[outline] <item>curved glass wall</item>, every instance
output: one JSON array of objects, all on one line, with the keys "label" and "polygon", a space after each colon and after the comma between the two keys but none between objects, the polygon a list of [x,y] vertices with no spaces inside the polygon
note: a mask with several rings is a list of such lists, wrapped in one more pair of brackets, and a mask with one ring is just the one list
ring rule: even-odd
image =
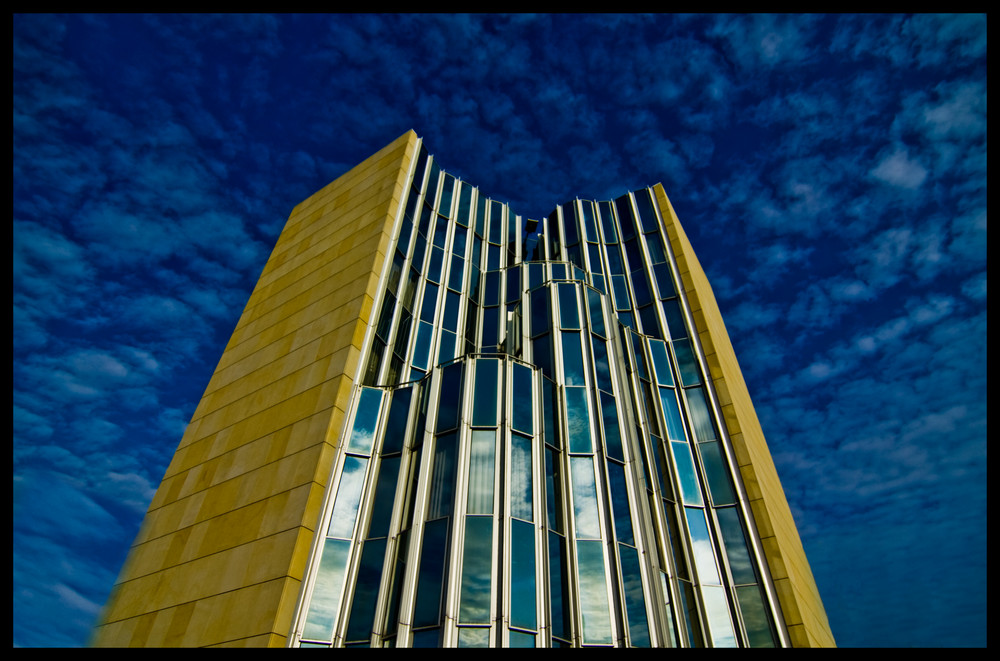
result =
[{"label": "curved glass wall", "polygon": [[652,190],[644,189],[604,202],[573,200],[539,221],[528,220],[440,169],[421,146],[401,210],[362,359],[361,380],[354,393],[293,631],[292,645],[347,647],[574,647],[771,646],[778,645],[777,608],[763,588],[765,567],[757,556],[738,481],[703,374],[697,345]]}]

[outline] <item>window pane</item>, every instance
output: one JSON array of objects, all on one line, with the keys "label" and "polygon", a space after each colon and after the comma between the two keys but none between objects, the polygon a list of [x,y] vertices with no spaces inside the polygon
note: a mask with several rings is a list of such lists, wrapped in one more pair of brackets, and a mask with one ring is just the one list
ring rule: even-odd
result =
[{"label": "window pane", "polygon": [[598,513],[597,495],[594,472],[593,459],[589,457],[570,457],[573,489],[573,499],[575,518],[576,539],[601,539],[601,531]]},{"label": "window pane", "polygon": [[757,579],[748,551],[738,510],[734,507],[716,509],[716,514],[719,522],[734,583],[738,585],[754,583]]},{"label": "window pane", "polygon": [[372,388],[362,388],[351,438],[349,444],[349,450],[366,454],[371,454],[383,394],[383,390]]},{"label": "window pane", "polygon": [[622,446],[622,441],[617,412],[617,408],[613,397],[605,392],[601,392],[600,397],[605,443],[605,449],[609,457],[624,461]]},{"label": "window pane", "polygon": [[635,647],[651,647],[639,562],[638,551],[632,548],[618,545],[622,571],[623,589],[625,597],[625,603],[628,620],[628,628],[631,645]]},{"label": "window pane", "polygon": [[692,549],[699,580],[702,585],[720,585],[720,580],[714,557],[712,546],[703,510],[687,507],[685,509],[692,542]]},{"label": "window pane", "polygon": [[569,608],[570,600],[564,596],[568,583],[566,556],[563,537],[550,531],[548,540],[550,603],[550,611],[552,635],[568,640],[570,636],[570,623],[572,618]]},{"label": "window pane", "polygon": [[576,453],[593,453],[593,446],[591,436],[591,428],[588,397],[586,389],[578,387],[569,387],[565,389],[569,445],[570,451]]},{"label": "window pane", "polygon": [[635,544],[632,527],[624,467],[616,462],[608,462],[607,465],[615,525],[617,541],[633,545]]},{"label": "window pane", "polygon": [[531,453],[532,439],[515,433],[511,436],[510,496],[510,515],[528,521],[533,521],[532,484],[532,457]]},{"label": "window pane", "polygon": [[564,532],[562,518],[561,468],[558,451],[546,447],[545,457],[546,471],[547,524],[550,529],[560,533]]},{"label": "window pane", "polygon": [[673,343],[674,350],[678,365],[681,381],[685,386],[696,385],[700,384],[700,378],[698,368],[691,345],[689,340],[680,340]]},{"label": "window pane", "polygon": [[581,334],[578,332],[562,332],[561,336],[562,342],[562,351],[565,382],[566,386],[582,386],[586,385],[584,373],[584,365],[581,347]]},{"label": "window pane", "polygon": [[391,519],[394,504],[401,457],[398,455],[382,459],[376,487],[371,521],[368,534],[368,538],[382,537],[387,535]]},{"label": "window pane", "polygon": [[687,443],[674,441],[670,443],[679,477],[682,497],[685,504],[700,505],[704,504],[690,448]]},{"label": "window pane", "polygon": [[435,452],[428,515],[429,520],[451,515],[454,492],[455,474],[456,437],[454,433],[448,433],[438,438]]},{"label": "window pane", "polygon": [[334,626],[337,618],[350,545],[350,540],[326,539],[307,618],[302,637],[318,640],[331,640]]},{"label": "window pane", "polygon": [[771,624],[771,619],[763,601],[759,587],[755,585],[736,588],[737,597],[750,647],[775,647]]},{"label": "window pane", "polygon": [[489,627],[463,627],[458,629],[458,648],[488,648],[490,631]]},{"label": "window pane", "polygon": [[379,587],[382,575],[386,544],[385,538],[366,542],[363,550],[351,608],[351,612],[346,639],[350,641],[368,640],[372,632]]},{"label": "window pane", "polygon": [[731,504],[735,502],[734,494],[721,452],[720,444],[714,441],[698,445],[701,456],[713,504],[717,506]]},{"label": "window pane", "polygon": [[580,326],[576,294],[576,286],[569,283],[561,283],[558,287],[560,317],[561,327],[571,329],[579,329]]},{"label": "window pane", "polygon": [[666,422],[668,438],[672,440],[686,440],[674,389],[670,388],[660,388],[660,397]]},{"label": "window pane", "polygon": [[588,302],[590,323],[592,332],[604,337],[608,336],[604,322],[603,311],[600,294],[594,290],[586,288]]},{"label": "window pane", "polygon": [[532,524],[514,520],[511,523],[511,576],[510,580],[511,606],[511,626],[529,629],[537,628],[535,568],[535,543],[534,528]]},{"label": "window pane", "polygon": [[401,451],[406,435],[406,427],[413,387],[399,388],[393,392],[386,428],[386,434],[383,444],[382,453],[386,454]]},{"label": "window pane", "polygon": [[474,403],[472,424],[478,426],[495,426],[497,422],[497,412],[498,398],[497,393],[498,361],[494,359],[480,359],[475,362],[476,369],[475,384],[475,390],[473,394],[473,403]]},{"label": "window pane", "polygon": [[702,388],[692,388],[686,390],[685,393],[696,438],[699,442],[709,441],[717,438],[711,419]]},{"label": "window pane", "polygon": [[702,586],[702,593],[710,632],[714,647],[738,647],[732,621],[730,616],[724,589],[716,586]]},{"label": "window pane", "polygon": [[492,430],[473,430],[472,435],[470,453],[470,462],[467,510],[469,514],[489,514],[493,512],[494,490],[494,471],[496,448],[496,432]]},{"label": "window pane", "polygon": [[657,383],[660,385],[673,386],[674,382],[669,365],[669,361],[665,345],[663,341],[655,340],[650,340],[649,343],[652,360],[655,370]]},{"label": "window pane", "polygon": [[465,521],[465,528],[459,621],[463,623],[489,623],[490,619],[492,551],[493,527],[493,518],[489,516],[466,516]]},{"label": "window pane", "polygon": [[352,537],[365,478],[368,460],[363,458],[348,455],[345,460],[327,536],[350,539]]},{"label": "window pane", "polygon": [[535,634],[533,634],[511,630],[509,633],[509,641],[510,648],[535,648]]},{"label": "window pane", "polygon": [[448,526],[448,519],[440,519],[426,523],[420,562],[414,617],[414,626],[428,626],[438,624],[442,590],[442,581],[445,561]]},{"label": "window pane", "polygon": [[514,363],[512,370],[512,427],[528,434],[533,434],[533,371],[528,367]]},{"label": "window pane", "polygon": [[444,368],[442,372],[440,396],[436,429],[439,432],[455,428],[457,424],[457,420],[460,403],[463,364],[460,362]]},{"label": "window pane", "polygon": [[577,547],[579,568],[580,606],[583,625],[583,642],[589,644],[608,644],[612,642],[604,559],[602,541],[577,541]]},{"label": "window pane", "polygon": [[595,335],[591,336],[593,350],[594,362],[594,366],[598,388],[607,392],[613,392],[613,388],[607,350],[607,343]]}]

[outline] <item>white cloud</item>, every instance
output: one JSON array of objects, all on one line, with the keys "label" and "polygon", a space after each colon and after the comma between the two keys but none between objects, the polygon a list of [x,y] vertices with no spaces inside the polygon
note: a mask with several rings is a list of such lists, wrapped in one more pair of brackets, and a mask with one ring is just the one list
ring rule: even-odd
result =
[{"label": "white cloud", "polygon": [[873,177],[891,185],[912,190],[920,187],[928,175],[928,171],[918,160],[910,157],[908,151],[905,147],[896,146],[891,152],[885,153],[879,162],[870,172]]}]

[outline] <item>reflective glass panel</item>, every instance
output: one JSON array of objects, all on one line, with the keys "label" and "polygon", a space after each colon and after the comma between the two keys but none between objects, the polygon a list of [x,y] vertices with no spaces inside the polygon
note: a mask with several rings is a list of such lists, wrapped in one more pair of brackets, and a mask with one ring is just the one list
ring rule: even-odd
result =
[{"label": "reflective glass panel", "polygon": [[549,331],[548,287],[537,289],[532,291],[530,304],[531,306],[531,336],[533,337]]},{"label": "reflective glass panel", "polygon": [[672,440],[685,440],[686,438],[676,398],[674,389],[670,388],[659,388],[660,398],[667,427],[668,437]]},{"label": "reflective glass panel", "polygon": [[588,644],[608,644],[612,642],[604,557],[602,541],[577,541],[577,552],[579,568],[580,607],[583,624],[583,643]]},{"label": "reflective glass panel", "polygon": [[570,283],[560,283],[558,287],[560,319],[562,328],[575,329],[579,329],[580,325],[577,305],[576,290],[576,286]]},{"label": "reflective glass panel", "polygon": [[579,387],[567,387],[565,391],[566,397],[566,407],[568,434],[568,441],[570,452],[579,453],[589,453],[593,452],[589,406],[589,400],[586,389]]},{"label": "reflective glass panel", "polygon": [[602,534],[598,514],[597,494],[594,473],[593,458],[589,457],[570,457],[576,533],[576,539],[600,539]]},{"label": "reflective glass panel", "polygon": [[584,373],[584,365],[581,344],[581,334],[578,332],[571,332],[567,331],[561,333],[562,345],[563,362],[565,381],[566,386],[582,386],[586,385]]},{"label": "reflective glass panel", "polygon": [[533,370],[523,365],[514,363],[512,370],[512,427],[528,434],[533,434]]},{"label": "reflective glass panel", "polygon": [[714,441],[698,445],[701,456],[713,504],[717,506],[731,504],[735,502],[734,494],[721,452],[721,448],[718,442]]},{"label": "reflective glass panel", "polygon": [[546,488],[547,522],[550,529],[560,533],[564,532],[562,519],[561,470],[558,451],[546,447],[545,457],[546,471]]},{"label": "reflective glass panel", "polygon": [[440,637],[440,629],[436,628],[423,630],[413,632],[412,645],[413,648],[435,648],[439,647]]},{"label": "reflective glass panel", "polygon": [[468,514],[489,514],[493,512],[494,492],[494,470],[496,450],[496,432],[492,430],[473,430],[471,439],[469,480],[467,510]]},{"label": "reflective glass panel", "polygon": [[535,538],[533,525],[519,520],[511,520],[511,570],[510,583],[511,605],[510,624],[519,628],[532,629],[537,628],[535,566]]},{"label": "reflective glass panel", "polygon": [[713,440],[717,438],[711,419],[702,388],[692,388],[686,390],[685,394],[691,416],[692,425],[694,429],[696,439],[701,442]]},{"label": "reflective glass panel", "polygon": [[596,290],[586,288],[588,302],[590,323],[592,332],[603,337],[607,337],[607,333],[604,321],[601,299],[601,295]]},{"label": "reflective glass panel", "polygon": [[396,492],[396,488],[400,465],[400,454],[382,460],[379,471],[368,537],[373,538],[387,535],[391,519]]},{"label": "reflective glass panel", "polygon": [[532,457],[531,453],[532,439],[513,432],[511,439],[510,496],[510,515],[528,521],[533,521]]},{"label": "reflective glass panel", "polygon": [[441,282],[441,273],[443,265],[444,251],[440,248],[434,245],[431,250],[431,254],[426,273],[427,279],[434,282]]},{"label": "reflective glass panel", "polygon": [[498,388],[497,384],[498,376],[498,361],[494,359],[478,359],[475,363],[476,368],[475,375],[475,389],[473,395],[473,409],[472,424],[478,426],[495,426],[497,422]]},{"label": "reflective glass panel", "polygon": [[511,630],[509,633],[510,648],[533,648],[536,646],[535,641],[535,634],[533,634]]},{"label": "reflective glass panel", "polygon": [[463,623],[489,623],[490,619],[492,550],[493,530],[493,518],[489,516],[466,516],[464,542],[459,621]]},{"label": "reflective glass panel", "polygon": [[363,458],[347,455],[345,460],[327,536],[350,539],[353,533],[366,472],[368,460]]},{"label": "reflective glass panel", "polygon": [[700,377],[698,368],[690,341],[685,339],[673,342],[673,346],[680,375],[681,381],[685,386],[696,385],[700,383]]},{"label": "reflective glass panel", "polygon": [[674,460],[680,479],[681,492],[684,503],[694,505],[704,505],[690,448],[687,443],[674,441],[670,443],[673,452]]},{"label": "reflective glass panel", "polygon": [[382,453],[384,454],[401,451],[406,434],[406,427],[413,387],[399,388],[393,392],[389,412],[385,438],[383,442]]},{"label": "reflective glass panel", "polygon": [[429,323],[421,321],[418,324],[418,329],[416,341],[414,346],[413,365],[423,370],[427,370],[429,354],[433,333],[433,326]]},{"label": "reflective glass panel", "polygon": [[461,627],[458,631],[458,648],[489,648],[490,629],[487,627]]},{"label": "reflective glass panel", "polygon": [[612,287],[613,297],[615,302],[616,310],[626,310],[630,309],[630,302],[624,275],[612,275]]},{"label": "reflective glass panel", "polygon": [[735,588],[742,617],[750,647],[775,647],[771,624],[771,619],[763,601],[759,587],[755,585]]},{"label": "reflective glass panel", "polygon": [[383,395],[383,391],[379,389],[362,387],[351,437],[348,447],[350,451],[370,454],[372,449]]},{"label": "reflective glass panel", "polygon": [[631,645],[635,647],[650,647],[649,629],[646,612],[639,562],[638,551],[634,548],[618,545],[619,553],[622,570],[622,580],[628,624],[629,637]]},{"label": "reflective glass panel", "polygon": [[323,553],[318,571],[305,626],[302,637],[317,640],[331,640],[338,613],[350,545],[350,540],[325,539]]},{"label": "reflective glass panel", "polygon": [[715,561],[710,537],[703,510],[686,506],[685,510],[692,543],[692,551],[699,580],[702,585],[720,585],[720,579]]},{"label": "reflective glass panel", "polygon": [[351,641],[368,640],[372,632],[379,587],[383,570],[386,542],[385,538],[365,542],[359,566],[359,571],[351,604],[351,613],[348,626],[346,640]]},{"label": "reflective glass panel", "polygon": [[[669,264],[665,263],[654,264],[653,270],[660,298],[665,298],[677,295],[674,286]],[[665,314],[669,301],[663,301],[662,306],[665,312]],[[668,324],[670,324],[670,316],[667,314]],[[674,326],[669,326],[672,334]]]},{"label": "reflective glass panel", "polygon": [[438,437],[434,460],[431,489],[430,493],[427,519],[430,520],[451,515],[454,493],[456,452],[456,438],[454,433],[449,433]]},{"label": "reflective glass panel", "polygon": [[661,385],[673,386],[674,382],[669,365],[669,360],[667,354],[666,347],[663,341],[650,339],[649,342],[650,352],[655,370],[656,374],[657,383]]},{"label": "reflective glass panel", "polygon": [[605,440],[605,449],[608,456],[620,461],[624,461],[622,445],[622,439],[619,424],[616,403],[613,397],[605,392],[601,392],[600,397],[604,436]]},{"label": "reflective glass panel", "polygon": [[570,625],[572,618],[569,599],[565,597],[565,591],[568,585],[566,554],[563,537],[551,531],[548,536],[548,542],[550,602],[550,611],[552,635],[569,640],[570,634]]},{"label": "reflective glass panel", "polygon": [[423,545],[420,562],[415,608],[413,618],[414,626],[429,626],[438,624],[442,592],[442,581],[445,562],[448,526],[448,518],[427,522],[424,529]]},{"label": "reflective glass panel", "polygon": [[722,534],[732,576],[735,584],[750,584],[756,582],[756,577],[748,551],[738,510],[734,507],[718,508],[716,512]]},{"label": "reflective glass panel", "polygon": [[613,508],[617,541],[633,545],[635,544],[632,527],[626,482],[625,470],[623,466],[615,462],[608,462],[607,466],[611,499]]},{"label": "reflective glass panel", "polygon": [[461,291],[464,278],[464,267],[465,261],[463,257],[458,255],[453,255],[451,262],[451,266],[449,274],[449,279],[448,286],[455,291]]},{"label": "reflective glass panel", "polygon": [[437,364],[447,362],[455,357],[456,334],[449,330],[443,329],[440,334],[439,347],[439,352]]},{"label": "reflective glass panel", "polygon": [[551,379],[555,378],[552,356],[552,341],[549,333],[535,338],[532,342],[532,361],[536,366],[540,368],[543,374]]},{"label": "reflective glass panel", "polygon": [[598,387],[605,392],[612,392],[613,389],[607,350],[607,343],[603,340],[593,334],[591,338],[593,350],[595,373]]},{"label": "reflective glass panel", "polygon": [[738,647],[732,621],[730,616],[724,589],[718,586],[702,586],[702,594],[710,633],[714,647]]},{"label": "reflective glass panel", "polygon": [[463,364],[460,362],[447,367],[442,370],[441,387],[436,431],[440,432],[456,427],[461,393]]},{"label": "reflective glass panel", "polygon": [[[680,307],[678,299],[674,298],[662,302],[662,307],[664,311],[667,321],[671,339],[676,340],[688,337],[687,330]],[[661,285],[661,293],[664,291]]]}]

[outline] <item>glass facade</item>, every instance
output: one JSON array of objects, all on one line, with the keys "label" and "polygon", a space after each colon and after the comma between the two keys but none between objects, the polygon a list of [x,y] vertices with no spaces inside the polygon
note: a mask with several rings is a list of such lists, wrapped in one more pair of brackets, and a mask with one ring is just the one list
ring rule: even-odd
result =
[{"label": "glass facade", "polygon": [[773,647],[787,640],[722,418],[705,366],[656,197],[646,188],[609,201],[572,200],[539,221],[522,218],[506,205],[441,170],[422,145],[413,163],[361,358],[360,381],[355,388],[294,625],[292,645],[306,647]]}]

